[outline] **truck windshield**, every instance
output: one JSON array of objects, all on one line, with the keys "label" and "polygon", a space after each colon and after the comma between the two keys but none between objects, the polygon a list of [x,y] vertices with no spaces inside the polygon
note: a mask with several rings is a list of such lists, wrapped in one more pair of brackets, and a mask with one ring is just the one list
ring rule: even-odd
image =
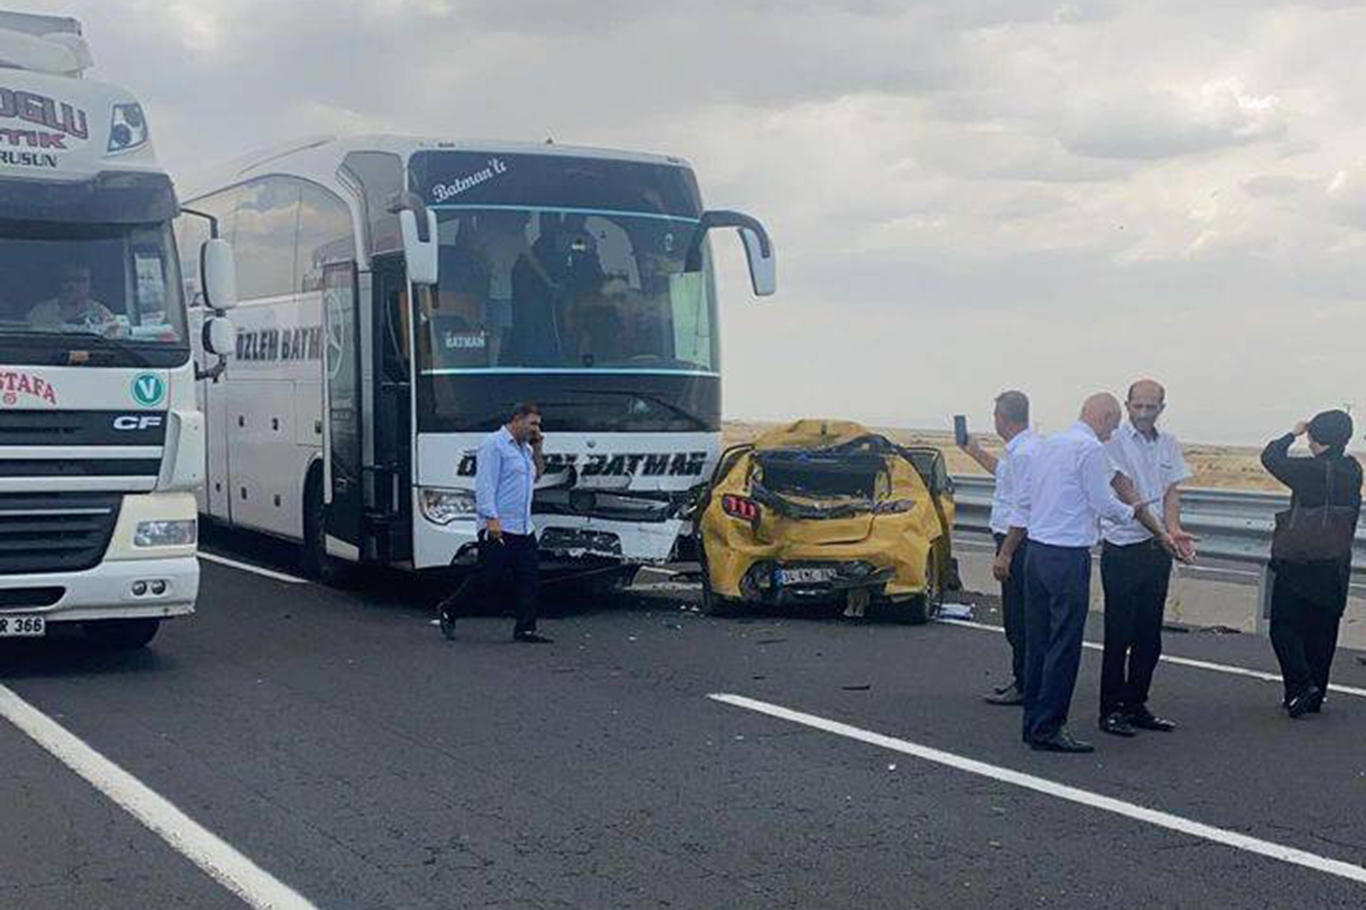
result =
[{"label": "truck windshield", "polygon": [[189,354],[178,267],[169,225],[106,225],[0,220],[0,361],[11,363],[68,363],[74,350],[84,351],[80,361],[94,365],[169,366],[183,362]]},{"label": "truck windshield", "polygon": [[672,215],[504,205],[442,208],[439,212],[440,282],[435,294],[420,296],[419,341],[424,373],[435,374],[512,368],[714,373],[719,369],[713,272],[705,242],[701,271],[684,272],[684,260],[697,228],[697,219]]}]

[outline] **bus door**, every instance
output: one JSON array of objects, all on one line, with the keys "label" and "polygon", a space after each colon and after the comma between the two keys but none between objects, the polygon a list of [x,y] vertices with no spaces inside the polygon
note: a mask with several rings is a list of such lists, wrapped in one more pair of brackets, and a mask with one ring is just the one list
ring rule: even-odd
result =
[{"label": "bus door", "polygon": [[325,406],[324,474],[326,547],[328,554],[357,562],[362,552],[364,511],[362,477],[362,374],[360,366],[359,299],[355,262],[348,261],[327,265],[323,272],[323,323],[325,342],[324,370]]},{"label": "bus door", "polygon": [[412,560],[412,446],[411,373],[412,364],[410,288],[402,255],[376,255],[372,261],[374,398],[372,414],[374,436],[373,493],[369,523],[375,559],[393,564]]}]

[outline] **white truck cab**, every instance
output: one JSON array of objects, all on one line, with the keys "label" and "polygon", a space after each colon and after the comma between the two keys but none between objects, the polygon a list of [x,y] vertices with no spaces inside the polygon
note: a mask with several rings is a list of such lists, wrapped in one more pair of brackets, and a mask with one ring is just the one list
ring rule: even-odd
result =
[{"label": "white truck cab", "polygon": [[[91,637],[114,646],[141,646],[153,637],[161,620],[192,613],[198,591],[196,488],[204,481],[204,420],[196,405],[196,375],[172,223],[180,210],[171,181],[154,157],[148,120],[134,95],[117,86],[82,78],[93,62],[76,20],[0,12],[0,365],[0,637],[43,635],[51,623],[78,622]],[[221,240],[209,240],[204,250],[205,285],[214,285],[216,314],[233,303],[231,253]],[[226,348],[226,321],[205,331]]]}]

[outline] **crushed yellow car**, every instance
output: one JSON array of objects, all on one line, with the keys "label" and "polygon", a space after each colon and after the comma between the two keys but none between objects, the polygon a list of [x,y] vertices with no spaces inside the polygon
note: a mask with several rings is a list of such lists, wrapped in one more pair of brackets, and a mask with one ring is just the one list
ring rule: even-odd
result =
[{"label": "crushed yellow car", "polygon": [[695,512],[698,556],[701,567],[704,611],[714,614],[726,613],[741,603],[788,604],[844,602],[847,615],[861,615],[870,604],[888,604],[893,613],[913,623],[929,620],[941,603],[943,591],[958,587],[956,562],[952,556],[953,490],[941,451],[932,447],[902,446],[853,422],[805,419],[768,432],[753,443],[727,449]]}]

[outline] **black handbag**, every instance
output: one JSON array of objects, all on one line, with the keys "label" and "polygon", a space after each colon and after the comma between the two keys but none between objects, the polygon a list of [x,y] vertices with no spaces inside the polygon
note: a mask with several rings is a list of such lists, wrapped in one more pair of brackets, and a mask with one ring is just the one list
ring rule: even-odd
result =
[{"label": "black handbag", "polygon": [[1359,511],[1357,507],[1333,504],[1333,465],[1329,461],[1326,465],[1326,503],[1319,507],[1301,507],[1297,505],[1275,514],[1275,528],[1272,539],[1271,556],[1274,561],[1293,562],[1350,561]]}]

